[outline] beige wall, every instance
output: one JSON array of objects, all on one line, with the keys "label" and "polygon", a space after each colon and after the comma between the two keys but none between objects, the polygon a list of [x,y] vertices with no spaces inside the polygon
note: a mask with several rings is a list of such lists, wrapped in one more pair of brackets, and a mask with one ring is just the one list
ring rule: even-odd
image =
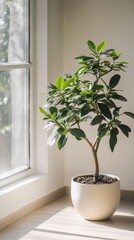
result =
[{"label": "beige wall", "polygon": [[[124,89],[124,94],[128,99],[129,103],[123,105],[130,111],[134,111],[134,78],[133,80],[134,72],[134,59],[133,55],[134,49],[134,1],[132,0],[79,0],[63,0],[64,5],[63,12],[63,61],[64,65],[63,70],[64,73],[73,73],[78,66],[73,57],[83,54],[88,54],[88,50],[86,44],[87,40],[90,39],[94,40],[95,42],[106,41],[108,48],[114,48],[118,51],[123,53],[122,58],[129,62],[127,73],[123,73],[122,82],[119,86]],[[125,117],[125,123],[130,125],[133,131],[129,139],[129,141],[124,135],[120,135],[119,142],[113,154],[112,155],[108,147],[108,141],[106,138],[102,144],[99,153],[101,172],[117,174],[121,179],[121,186],[123,190],[134,190],[134,176],[133,172],[134,166],[134,121]],[[71,137],[64,151],[65,165],[65,185],[70,185],[70,180],[72,176],[81,173],[90,173],[94,170],[94,166],[92,162],[92,157],[88,148],[85,143],[77,142]],[[93,136],[93,129],[90,131],[87,125],[86,130]]]}]

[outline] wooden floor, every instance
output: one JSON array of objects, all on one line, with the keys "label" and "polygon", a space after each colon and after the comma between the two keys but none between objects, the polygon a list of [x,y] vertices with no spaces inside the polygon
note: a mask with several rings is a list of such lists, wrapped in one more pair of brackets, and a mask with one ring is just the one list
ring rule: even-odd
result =
[{"label": "wooden floor", "polygon": [[134,240],[134,202],[122,202],[114,216],[110,219],[106,221],[96,222],[89,221],[82,219],[73,207],[68,197],[64,197],[39,209],[31,214],[21,219],[15,223],[4,229],[0,231],[0,240],[92,240]]}]

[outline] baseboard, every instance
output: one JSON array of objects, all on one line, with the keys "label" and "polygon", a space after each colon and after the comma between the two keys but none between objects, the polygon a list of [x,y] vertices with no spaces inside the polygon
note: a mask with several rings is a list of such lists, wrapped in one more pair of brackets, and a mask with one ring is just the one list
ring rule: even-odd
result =
[{"label": "baseboard", "polygon": [[134,191],[126,190],[122,190],[121,193],[121,200],[128,201],[134,201]]},{"label": "baseboard", "polygon": [[[70,186],[65,186],[42,198],[28,205],[17,211],[5,218],[1,220],[0,221],[0,231],[3,228],[16,221],[30,213],[45,205],[66,195],[70,196],[71,190]],[[121,190],[121,200],[130,201],[134,201],[134,191]]]},{"label": "baseboard", "polygon": [[0,231],[3,228],[16,221],[30,213],[47,204],[53,201],[58,199],[59,198],[64,196],[65,194],[65,187],[63,187],[59,189],[40,199],[24,207],[10,215],[6,217],[1,220],[0,221]]},{"label": "baseboard", "polygon": [[71,196],[71,187],[69,186],[65,186],[65,195],[70,196]]}]

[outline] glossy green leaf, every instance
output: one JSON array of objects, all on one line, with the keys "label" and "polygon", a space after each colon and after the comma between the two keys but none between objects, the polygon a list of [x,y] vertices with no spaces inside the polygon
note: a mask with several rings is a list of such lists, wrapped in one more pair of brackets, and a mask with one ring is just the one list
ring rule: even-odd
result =
[{"label": "glossy green leaf", "polygon": [[82,95],[80,96],[91,95],[92,95],[92,90],[83,90],[80,94]]},{"label": "glossy green leaf", "polygon": [[110,138],[109,142],[112,153],[113,152],[116,144],[117,142],[117,137],[118,133],[119,133],[117,128],[113,128],[110,132]]},{"label": "glossy green leaf", "polygon": [[102,43],[99,43],[97,47],[97,51],[100,52],[106,47],[106,43],[104,42],[100,42]]},{"label": "glossy green leaf", "polygon": [[81,109],[81,116],[85,116],[86,115],[90,112],[91,112],[91,110],[89,106],[89,104],[85,104]]},{"label": "glossy green leaf", "polygon": [[53,114],[58,112],[58,109],[55,107],[53,106],[49,108],[50,113],[53,115]]},{"label": "glossy green leaf", "polygon": [[68,79],[70,80],[66,80],[63,84],[63,90],[64,90],[70,86],[74,81],[74,79]]},{"label": "glossy green leaf", "polygon": [[58,142],[58,147],[60,151],[65,145],[67,141],[67,136],[66,135],[62,135],[59,139]]},{"label": "glossy green leaf", "polygon": [[117,86],[121,77],[119,74],[115,74],[110,80],[109,85],[110,88],[113,88]]},{"label": "glossy green leaf", "polygon": [[90,50],[94,52],[96,51],[96,46],[94,42],[90,40],[88,40],[87,43]]},{"label": "glossy green leaf", "polygon": [[67,116],[69,110],[68,109],[66,110],[61,113],[61,117],[64,118],[66,116]]},{"label": "glossy green leaf", "polygon": [[111,121],[112,124],[117,125],[121,124],[121,121],[120,121],[116,119],[115,119]]},{"label": "glossy green leaf", "polygon": [[80,137],[74,137],[79,141],[81,141],[83,139]]},{"label": "glossy green leaf", "polygon": [[94,84],[92,88],[92,90],[96,91],[94,90],[101,90],[105,88],[103,87],[105,86],[101,85]]},{"label": "glossy green leaf", "polygon": [[130,134],[131,130],[127,125],[123,124],[119,124],[118,126],[122,132],[126,137],[129,137],[129,132]]},{"label": "glossy green leaf", "polygon": [[111,98],[122,101],[126,101],[128,100],[124,97],[120,95],[116,94],[117,95],[112,95]]},{"label": "glossy green leaf", "polygon": [[105,123],[103,124],[101,124],[98,129],[98,131],[100,131],[106,128],[107,124]]},{"label": "glossy green leaf", "polygon": [[56,86],[58,90],[62,90],[64,82],[64,78],[61,77],[57,79],[55,83],[55,87]]},{"label": "glossy green leaf", "polygon": [[99,116],[94,117],[92,121],[91,120],[91,125],[95,125],[101,123],[104,119],[105,118],[101,115],[97,115]]},{"label": "glossy green leaf", "polygon": [[100,103],[98,103],[98,106],[101,112],[106,118],[111,119],[112,119],[112,115],[108,107],[107,106],[107,105]]},{"label": "glossy green leaf", "polygon": [[115,101],[113,101],[110,99],[107,100],[109,101],[106,101],[107,104],[111,106],[111,107],[119,110],[121,107],[117,108],[117,107],[114,102]]},{"label": "glossy green leaf", "polygon": [[95,58],[93,57],[83,55],[81,56],[75,57],[75,59],[86,61],[87,60],[91,60]]},{"label": "glossy green leaf", "polygon": [[47,113],[43,108],[39,107],[40,112],[44,115],[47,115]]},{"label": "glossy green leaf", "polygon": [[130,112],[125,112],[122,114],[124,114],[134,119],[134,113]]},{"label": "glossy green leaf", "polygon": [[82,75],[89,69],[85,66],[83,66],[79,68],[75,74],[80,76],[81,75]]},{"label": "glossy green leaf", "polygon": [[100,138],[104,137],[107,133],[109,129],[108,127],[106,128],[105,128],[99,131],[99,138]]},{"label": "glossy green leaf", "polygon": [[62,126],[58,128],[57,131],[58,132],[61,134],[63,134],[65,132],[65,128],[63,128]]},{"label": "glossy green leaf", "polygon": [[116,109],[114,109],[113,114],[116,118],[117,117],[119,116],[119,111]]},{"label": "glossy green leaf", "polygon": [[95,94],[94,99],[96,100],[100,100],[106,97],[105,94]]},{"label": "glossy green leaf", "polygon": [[71,130],[70,128],[70,133],[77,138],[77,137],[80,138],[84,138],[85,136],[85,134],[83,130],[81,129],[76,128],[72,128]]}]

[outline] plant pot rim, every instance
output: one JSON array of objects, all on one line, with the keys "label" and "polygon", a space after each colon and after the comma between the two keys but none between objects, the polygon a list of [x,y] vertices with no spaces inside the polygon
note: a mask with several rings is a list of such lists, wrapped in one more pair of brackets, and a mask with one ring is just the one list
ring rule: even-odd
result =
[{"label": "plant pot rim", "polygon": [[120,178],[117,176],[113,174],[106,174],[100,173],[99,176],[108,176],[112,178],[118,180],[112,183],[97,184],[95,184],[81,183],[74,180],[74,179],[78,177],[93,176],[95,175],[93,174],[84,174],[76,175],[71,178],[71,182],[73,182],[77,184],[88,186],[100,187],[100,186],[104,185],[108,186],[106,185],[116,184],[116,182],[120,182]]}]

